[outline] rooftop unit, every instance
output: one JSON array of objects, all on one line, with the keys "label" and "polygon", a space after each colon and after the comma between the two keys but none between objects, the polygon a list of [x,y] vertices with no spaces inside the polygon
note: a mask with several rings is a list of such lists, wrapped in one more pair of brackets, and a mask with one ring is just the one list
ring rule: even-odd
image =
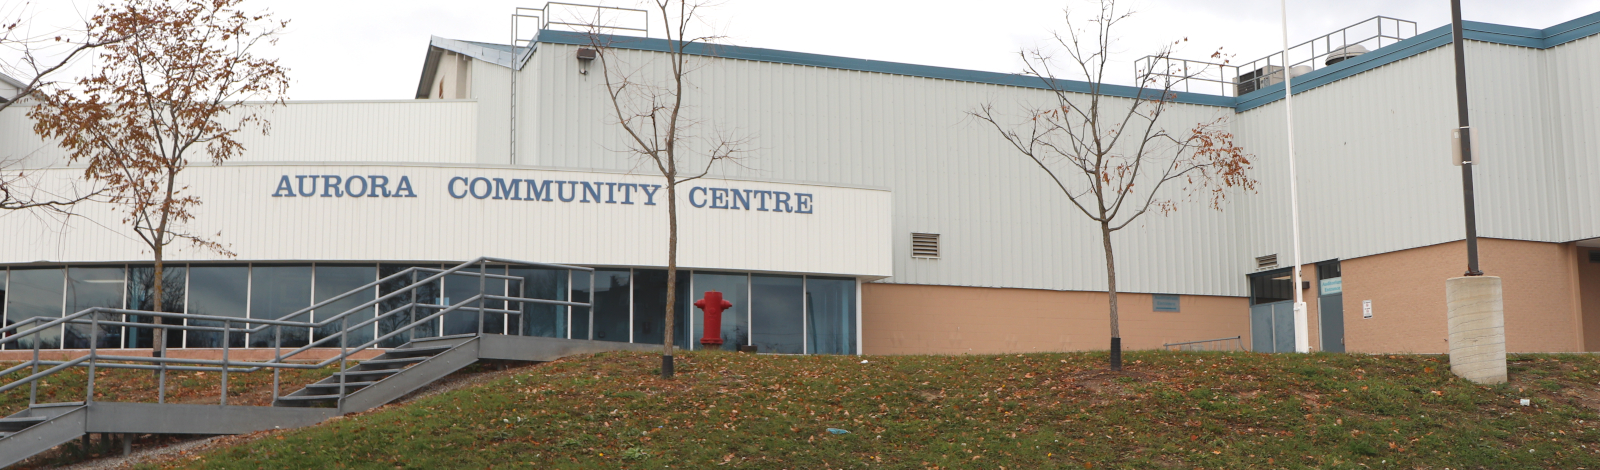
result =
[{"label": "rooftop unit", "polygon": [[[1136,62],[1136,81],[1146,86],[1164,86],[1176,91],[1210,93],[1226,96],[1241,96],[1284,81],[1285,55],[1280,52],[1239,65],[1179,59],[1163,56],[1147,56]],[[1418,30],[1414,22],[1381,16],[1377,16],[1288,48],[1288,62],[1289,77],[1298,76],[1357,57],[1362,54],[1398,42],[1416,35]]]}]

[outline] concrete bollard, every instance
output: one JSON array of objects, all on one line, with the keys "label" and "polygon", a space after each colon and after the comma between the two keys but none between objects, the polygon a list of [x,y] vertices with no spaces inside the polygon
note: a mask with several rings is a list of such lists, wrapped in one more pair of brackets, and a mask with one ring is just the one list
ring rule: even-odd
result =
[{"label": "concrete bollard", "polygon": [[1496,384],[1507,382],[1507,371],[1503,299],[1501,278],[1491,276],[1454,277],[1447,280],[1446,291],[1448,315],[1449,353],[1452,372],[1461,377],[1479,384]]}]

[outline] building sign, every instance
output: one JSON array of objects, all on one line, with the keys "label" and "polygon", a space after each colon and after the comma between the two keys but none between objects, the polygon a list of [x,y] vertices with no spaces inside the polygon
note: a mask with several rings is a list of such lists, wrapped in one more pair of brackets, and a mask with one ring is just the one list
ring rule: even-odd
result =
[{"label": "building sign", "polygon": [[1372,300],[1363,300],[1363,318],[1368,319],[1373,318],[1372,305]]},{"label": "building sign", "polygon": [[[517,179],[454,176],[449,179],[442,192],[456,199],[465,199],[610,204],[655,206],[663,185],[602,181],[584,181]],[[419,197],[408,176],[366,175],[281,175],[271,197],[313,197],[334,198]],[[810,193],[718,187],[691,186],[687,191],[689,203],[695,208],[812,214],[814,209],[814,195]]]},{"label": "building sign", "polygon": [[1321,295],[1334,295],[1342,293],[1342,277],[1338,278],[1323,279],[1319,281]]}]

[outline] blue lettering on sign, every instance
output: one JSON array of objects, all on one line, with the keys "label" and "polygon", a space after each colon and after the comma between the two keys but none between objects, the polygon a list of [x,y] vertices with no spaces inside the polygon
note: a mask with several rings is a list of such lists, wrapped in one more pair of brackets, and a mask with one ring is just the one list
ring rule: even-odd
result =
[{"label": "blue lettering on sign", "polygon": [[[455,199],[480,199],[553,202],[568,202],[633,205],[635,194],[643,193],[643,205],[657,206],[655,198],[664,186],[654,184],[553,180],[541,180],[454,176],[445,183],[445,192]],[[408,176],[391,177],[384,175],[280,175],[271,197],[389,198],[394,197],[418,197]],[[816,203],[814,194],[724,187],[693,186],[688,189],[688,202],[695,208],[810,214],[814,213]],[[1324,281],[1324,290],[1338,291],[1337,279]]]},{"label": "blue lettering on sign", "polygon": [[292,175],[295,181],[291,182],[291,175],[281,175],[271,197],[385,197],[417,197],[407,176],[401,176],[393,192],[389,189],[390,177],[383,175]]}]

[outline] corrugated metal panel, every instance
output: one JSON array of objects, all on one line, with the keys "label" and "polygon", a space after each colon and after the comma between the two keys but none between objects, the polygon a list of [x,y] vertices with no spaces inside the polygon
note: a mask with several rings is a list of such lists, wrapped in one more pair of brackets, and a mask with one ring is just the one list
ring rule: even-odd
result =
[{"label": "corrugated metal panel", "polygon": [[1572,240],[1600,237],[1600,89],[1595,86],[1600,69],[1600,36],[1590,37],[1544,50],[1544,71],[1547,77],[1547,93],[1543,96],[1552,139],[1549,146],[1550,153],[1560,156],[1565,163],[1561,170],[1560,180],[1566,185],[1567,218],[1571,222],[1565,238]]},{"label": "corrugated metal panel", "polygon": [[[632,175],[541,170],[321,165],[309,166],[243,165],[189,168],[180,179],[205,201],[188,230],[224,243],[243,260],[464,260],[486,255],[543,262],[630,266],[664,266],[666,262],[666,210],[664,189],[655,197],[656,205],[644,205],[645,197],[635,194],[633,205],[555,201],[541,202],[450,197],[448,185],[451,177],[642,183],[657,183],[659,178]],[[890,194],[881,190],[702,179],[691,186],[770,190],[814,194],[814,214],[696,208],[689,205],[687,192],[680,192],[680,266],[696,268],[887,277],[891,272],[889,235]],[[0,261],[137,261],[149,257],[141,243],[129,237],[112,205],[91,204],[78,207],[79,215],[62,226],[56,220],[19,214],[0,217],[0,232],[18,235],[0,247]],[[413,183],[417,198],[345,197],[272,197],[281,175],[317,175],[386,175],[393,190],[403,174]],[[217,260],[219,256],[178,243],[169,248],[168,259]],[[72,184],[77,170],[42,170],[50,184]]]},{"label": "corrugated metal panel", "polygon": [[[713,118],[696,127],[699,137],[729,132],[750,137],[755,151],[740,166],[722,165],[714,173],[730,177],[786,181],[817,181],[894,189],[894,282],[907,283],[1082,290],[1104,289],[1104,260],[1096,227],[1076,212],[1039,169],[1004,143],[995,131],[965,114],[988,102],[1020,113],[1023,103],[1047,104],[1051,96],[1040,90],[922,78],[738,60],[696,59],[703,61],[693,80],[695,114]],[[1239,261],[1246,258],[1232,240],[1237,215],[1190,204],[1172,217],[1150,216],[1118,235],[1120,288],[1130,291],[1244,295]],[[587,75],[579,74],[571,45],[541,44],[530,70],[540,74],[538,127],[524,127],[522,140],[538,139],[537,158],[540,165],[649,173],[653,171],[625,152],[626,142],[611,119],[598,64]],[[1168,114],[1176,130],[1187,130],[1195,123],[1233,114],[1231,109],[1183,105]],[[910,232],[940,233],[944,252],[939,260],[910,259]],[[612,51],[630,69],[651,68],[652,52]]]},{"label": "corrugated metal panel", "polygon": [[[373,162],[411,163],[474,163],[477,157],[477,103],[470,101],[404,100],[400,101],[292,102],[287,105],[259,108],[271,126],[267,136],[255,131],[239,133],[237,137],[246,152],[228,161],[239,163],[266,162]],[[0,155],[28,155],[34,167],[40,162],[61,162],[65,157],[65,150],[53,145],[46,145],[32,133],[32,122],[14,107],[0,117]],[[204,157],[196,155],[190,159],[199,162]]]},{"label": "corrugated metal panel", "polygon": [[[1443,47],[1295,96],[1303,251],[1304,261],[1358,257],[1463,239],[1464,233],[1460,168],[1450,165],[1450,130],[1457,124],[1452,49]],[[1541,71],[1549,64],[1581,63],[1581,59],[1545,57],[1542,50],[1470,41],[1467,49],[1469,100],[1483,163],[1474,169],[1480,236],[1565,243],[1575,238],[1568,221],[1579,221],[1595,196],[1574,193],[1591,191],[1595,185],[1580,184],[1575,176],[1594,169],[1593,147],[1573,152],[1575,140],[1593,139],[1595,109],[1590,77],[1548,77]],[[1283,103],[1279,101],[1238,115],[1236,130],[1261,155],[1264,174],[1282,176],[1263,180],[1261,196],[1245,201],[1248,237],[1242,240],[1254,255],[1277,253],[1285,260],[1291,254]],[[1551,104],[1568,108],[1551,112]],[[1572,45],[1594,44],[1591,38]]]}]

